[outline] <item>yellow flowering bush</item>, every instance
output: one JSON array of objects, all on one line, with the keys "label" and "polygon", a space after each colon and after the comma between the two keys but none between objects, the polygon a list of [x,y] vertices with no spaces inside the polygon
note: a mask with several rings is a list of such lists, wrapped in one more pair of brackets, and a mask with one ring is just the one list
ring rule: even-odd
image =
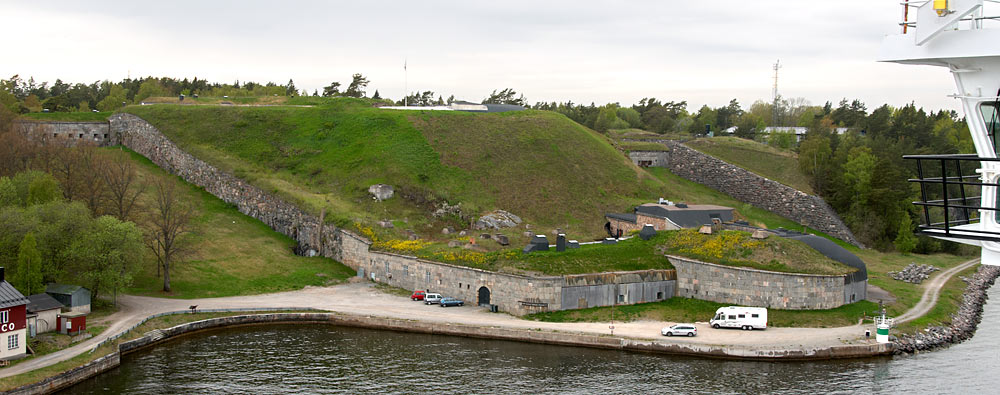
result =
[{"label": "yellow flowering bush", "polygon": [[403,240],[394,239],[390,240],[373,242],[372,246],[374,249],[381,250],[392,251],[400,253],[413,254],[421,250],[431,243],[420,240]]},{"label": "yellow flowering bush", "polygon": [[433,255],[434,259],[446,262],[455,263],[459,262],[477,265],[484,265],[487,261],[487,256],[486,254],[474,251],[463,250],[461,251],[447,251],[435,252]]},{"label": "yellow flowering bush", "polygon": [[363,236],[375,243],[378,239],[373,229],[370,227],[365,226],[358,222],[354,222],[355,227],[361,234]]},{"label": "yellow flowering bush", "polygon": [[749,233],[732,231],[724,231],[711,235],[705,235],[691,229],[685,229],[679,231],[668,244],[668,248],[673,252],[692,255],[707,259],[717,260],[745,258],[751,254],[755,248],[761,247],[762,243],[749,237]]}]

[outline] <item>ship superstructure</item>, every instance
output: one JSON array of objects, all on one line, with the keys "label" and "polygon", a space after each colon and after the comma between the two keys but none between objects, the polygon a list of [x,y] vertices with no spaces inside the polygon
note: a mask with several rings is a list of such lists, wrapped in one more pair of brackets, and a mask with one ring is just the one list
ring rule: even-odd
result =
[{"label": "ship superstructure", "polygon": [[921,200],[915,203],[922,208],[922,222],[917,232],[937,238],[982,246],[982,264],[1000,265],[1000,212],[997,208],[1000,171],[997,136],[1000,125],[1000,0],[932,0],[902,2],[901,34],[887,36],[882,43],[879,61],[945,67],[952,73],[957,90],[953,96],[961,102],[976,150],[976,154],[943,155],[914,155],[905,157],[915,161],[919,176],[912,181],[920,184]]}]

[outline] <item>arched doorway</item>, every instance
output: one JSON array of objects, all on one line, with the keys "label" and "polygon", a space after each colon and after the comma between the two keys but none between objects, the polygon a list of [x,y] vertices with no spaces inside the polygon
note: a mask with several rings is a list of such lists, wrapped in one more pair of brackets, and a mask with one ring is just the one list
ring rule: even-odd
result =
[{"label": "arched doorway", "polygon": [[478,293],[478,305],[482,306],[491,304],[490,300],[491,292],[487,287],[484,286],[479,288]]}]

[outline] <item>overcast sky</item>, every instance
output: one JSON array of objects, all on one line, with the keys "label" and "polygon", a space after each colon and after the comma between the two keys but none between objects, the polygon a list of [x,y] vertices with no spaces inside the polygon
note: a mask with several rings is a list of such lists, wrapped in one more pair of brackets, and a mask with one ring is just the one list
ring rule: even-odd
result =
[{"label": "overcast sky", "polygon": [[37,81],[88,82],[146,76],[195,77],[221,82],[247,81],[286,83],[291,77],[299,88],[319,89],[333,81],[349,84],[352,73],[363,73],[371,82],[367,91],[398,100],[407,84],[410,91],[427,90],[479,102],[494,89],[513,88],[531,101],[563,101],[631,104],[646,96],[666,101],[688,100],[689,108],[723,105],[735,97],[746,109],[754,100],[771,98],[775,61],[780,59],[779,91],[783,97],[801,97],[816,105],[845,98],[862,98],[870,110],[882,103],[901,105],[912,101],[929,109],[958,109],[951,77],[943,68],[876,63],[879,44],[884,35],[897,33],[901,11],[897,0],[611,1],[289,1],[18,1],[0,0],[1,78],[34,76]]}]

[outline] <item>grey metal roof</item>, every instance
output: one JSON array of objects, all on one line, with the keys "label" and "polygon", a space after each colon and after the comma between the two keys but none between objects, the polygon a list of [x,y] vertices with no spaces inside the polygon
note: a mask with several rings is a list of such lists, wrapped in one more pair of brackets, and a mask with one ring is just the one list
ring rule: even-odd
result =
[{"label": "grey metal roof", "polygon": [[662,205],[643,205],[636,207],[636,212],[649,216],[668,219],[672,222],[683,228],[693,228],[712,223],[712,217],[719,217],[723,222],[729,222],[733,219],[732,215],[733,209],[720,206],[693,206],[689,208],[680,208],[675,206],[668,208]]},{"label": "grey metal roof", "polygon": [[45,292],[49,294],[63,294],[70,295],[82,288],[82,287],[78,285],[58,284],[52,283],[47,285]]},{"label": "grey metal roof", "polygon": [[629,222],[636,223],[638,217],[634,214],[609,213],[605,215],[607,218],[611,218]]},{"label": "grey metal roof", "polygon": [[28,296],[29,302],[26,309],[30,312],[35,312],[48,310],[65,307],[64,305],[48,294],[42,293]]},{"label": "grey metal roof", "polygon": [[0,281],[0,308],[4,308],[28,304],[29,300],[9,283],[5,281]]}]

